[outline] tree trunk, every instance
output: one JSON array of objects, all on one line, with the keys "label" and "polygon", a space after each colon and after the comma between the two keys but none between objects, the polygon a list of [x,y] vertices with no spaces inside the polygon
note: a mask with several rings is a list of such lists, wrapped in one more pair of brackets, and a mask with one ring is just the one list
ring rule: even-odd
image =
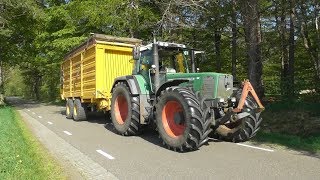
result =
[{"label": "tree trunk", "polygon": [[262,70],[263,68],[261,54],[261,36],[260,27],[259,4],[259,0],[241,0],[241,12],[243,19],[244,23],[245,37],[247,46],[248,66],[248,76],[253,86],[259,97],[264,97],[264,89],[262,83]]},{"label": "tree trunk", "polygon": [[232,74],[235,81],[237,78],[236,74],[237,54],[237,17],[236,4],[236,0],[232,0],[232,32],[232,64]]},{"label": "tree trunk", "polygon": [[4,92],[4,79],[3,74],[4,76],[3,70],[3,66],[2,68],[3,64],[0,60],[0,94],[3,94]]},{"label": "tree trunk", "polygon": [[[280,22],[276,16],[277,21],[278,31],[281,42],[281,86],[280,84],[281,91],[281,95],[284,97],[288,97],[290,93],[289,94],[290,88],[290,82],[288,78],[289,78],[289,60],[288,43],[287,28],[287,24],[286,17],[288,8],[287,5],[287,1],[283,0],[277,4],[275,2],[275,11],[281,13],[280,16]],[[282,8],[279,11],[278,7]]]},{"label": "tree trunk", "polygon": [[[319,12],[320,6],[316,3],[318,2],[314,2],[315,10],[314,8],[315,17],[314,22],[315,20],[315,25],[316,41],[314,41],[314,45],[312,42],[309,36],[309,28],[307,24],[307,16],[306,7],[305,3],[301,2],[300,1],[301,7],[300,5],[301,14],[299,19],[300,23],[300,28],[301,28],[300,32],[303,39],[304,46],[305,48],[308,52],[312,59],[314,66],[316,80],[316,84],[320,83],[320,54],[319,56],[320,48],[320,37],[318,21],[319,21]],[[318,86],[320,89],[319,84]]]},{"label": "tree trunk", "polygon": [[[314,11],[315,17],[314,22],[315,20],[316,38],[316,42],[315,40],[316,46],[314,56],[315,65],[318,67],[316,67],[317,77],[317,82],[320,83],[320,54],[319,56],[320,50],[320,36],[319,27],[320,15],[319,13],[320,9],[320,5],[318,0],[314,0],[314,7],[315,7]],[[320,89],[320,85],[318,85],[319,90]]]},{"label": "tree trunk", "polygon": [[215,43],[215,51],[216,49],[215,53],[216,53],[217,72],[221,72],[222,67],[221,58],[221,33],[218,29],[217,31],[216,29],[214,37]]},{"label": "tree trunk", "polygon": [[290,5],[290,22],[289,41],[289,47],[288,70],[288,94],[289,98],[293,98],[294,96],[294,70],[295,52],[295,38],[294,40],[295,32],[295,4],[294,0],[291,0],[289,1]]}]

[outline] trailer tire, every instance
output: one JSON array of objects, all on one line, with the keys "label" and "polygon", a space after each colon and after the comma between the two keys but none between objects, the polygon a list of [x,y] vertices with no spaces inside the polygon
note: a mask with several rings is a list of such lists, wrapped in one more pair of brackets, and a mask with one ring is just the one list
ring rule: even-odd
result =
[{"label": "trailer tire", "polygon": [[139,134],[141,129],[140,120],[140,105],[139,96],[133,96],[128,86],[123,82],[118,82],[114,87],[112,92],[111,107],[111,116],[112,122],[117,132],[122,135],[127,136],[135,135]]},{"label": "trailer tire", "polygon": [[73,119],[76,121],[83,121],[87,119],[87,105],[85,103],[81,103],[80,99],[76,99],[74,100],[74,104]]},{"label": "trailer tire", "polygon": [[67,99],[66,102],[66,118],[68,119],[72,119],[73,117],[74,103],[72,99]]},{"label": "trailer tire", "polygon": [[160,93],[156,107],[156,119],[157,129],[160,137],[163,141],[163,143],[166,147],[175,151],[192,151],[197,149],[203,144],[202,140],[206,139],[207,130],[199,100],[197,99],[195,94],[190,89],[182,87],[170,87]]},{"label": "trailer tire", "polygon": [[[234,123],[230,123],[223,125],[219,125],[222,127],[217,127],[224,129],[229,132],[228,133],[218,134],[219,139],[223,140],[237,143],[238,142],[243,142],[247,141],[255,136],[259,129],[262,121],[261,114],[261,112],[256,112],[255,109],[258,108],[258,104],[255,101],[251,96],[248,96],[245,101],[245,104],[243,108],[242,112],[246,112],[250,113],[250,115],[241,119]],[[236,97],[237,101],[240,99],[242,92],[241,88],[240,90],[235,91],[234,96]]]}]

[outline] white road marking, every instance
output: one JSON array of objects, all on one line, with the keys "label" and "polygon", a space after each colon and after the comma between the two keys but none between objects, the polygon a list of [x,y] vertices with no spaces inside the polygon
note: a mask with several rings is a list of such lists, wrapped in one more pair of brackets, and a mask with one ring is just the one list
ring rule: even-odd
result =
[{"label": "white road marking", "polygon": [[28,112],[31,112],[29,111],[31,110],[27,109]]},{"label": "white road marking", "polygon": [[51,125],[54,124],[52,122],[48,121],[47,123]]},{"label": "white road marking", "polygon": [[73,135],[71,133],[67,131],[63,131],[64,133],[70,136]]},{"label": "white road marking", "polygon": [[42,118],[42,116],[38,116],[38,118]]},{"label": "white road marking", "polygon": [[274,152],[274,150],[270,149],[262,148],[258,147],[245,144],[239,143],[236,144],[238,145],[251,148],[256,149],[257,149],[270,152]]},{"label": "white road marking", "polygon": [[218,139],[208,137],[209,140],[218,141],[220,140]]},{"label": "white road marking", "polygon": [[32,114],[35,114],[35,112],[32,112]]},{"label": "white road marking", "polygon": [[107,153],[101,150],[96,150],[96,151],[107,158],[111,160],[116,159],[114,157]]}]

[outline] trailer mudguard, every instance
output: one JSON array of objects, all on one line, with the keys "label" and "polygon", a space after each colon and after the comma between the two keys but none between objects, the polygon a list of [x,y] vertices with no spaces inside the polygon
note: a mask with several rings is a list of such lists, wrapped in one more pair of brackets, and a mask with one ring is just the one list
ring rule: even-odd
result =
[{"label": "trailer mudguard", "polygon": [[125,82],[128,86],[130,89],[132,95],[135,96],[139,96],[140,116],[140,124],[148,124],[149,122],[148,120],[150,115],[152,114],[152,107],[149,102],[150,101],[147,100],[151,98],[149,96],[151,91],[149,85],[143,77],[142,75],[131,75],[129,76],[124,76],[116,78],[114,81],[113,87],[119,82]]}]

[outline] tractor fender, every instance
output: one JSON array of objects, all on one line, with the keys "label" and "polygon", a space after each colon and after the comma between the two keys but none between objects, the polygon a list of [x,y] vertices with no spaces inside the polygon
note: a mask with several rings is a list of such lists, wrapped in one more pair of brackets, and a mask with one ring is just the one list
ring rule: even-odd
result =
[{"label": "tractor fender", "polygon": [[158,97],[160,95],[161,91],[165,90],[167,87],[177,86],[181,84],[181,83],[188,82],[190,81],[187,79],[176,79],[174,80],[170,80],[166,82],[160,86],[156,93],[156,97]]},{"label": "tractor fender", "polygon": [[[132,95],[135,96],[139,96],[139,110],[140,118],[139,123],[142,124],[147,124],[149,123],[148,118],[152,112],[152,107],[148,100],[149,100],[149,94],[146,94],[145,90],[143,89],[141,90],[137,79],[138,77],[131,75],[133,76],[125,76],[119,77],[114,80],[113,87],[111,88],[113,89],[116,84],[120,82],[126,83],[130,90]],[[111,89],[111,94],[112,92],[113,91]]]},{"label": "tractor fender", "polygon": [[112,94],[112,92],[114,87],[117,83],[122,82],[126,83],[130,89],[132,95],[139,95],[141,94],[140,90],[139,85],[135,77],[133,76],[120,76],[122,77],[117,77],[114,81],[111,91]]}]

